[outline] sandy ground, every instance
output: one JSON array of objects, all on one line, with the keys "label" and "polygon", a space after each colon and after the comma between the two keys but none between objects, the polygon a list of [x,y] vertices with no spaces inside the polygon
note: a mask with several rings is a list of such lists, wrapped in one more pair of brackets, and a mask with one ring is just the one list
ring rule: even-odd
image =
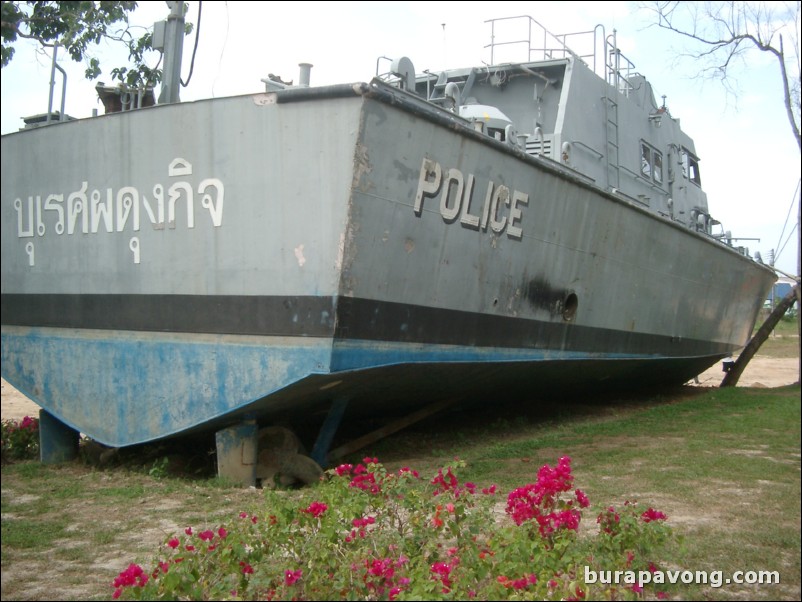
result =
[{"label": "sandy ground", "polygon": [[[748,365],[739,381],[738,386],[753,387],[767,387],[771,388],[789,385],[799,381],[799,358],[773,358],[756,356]],[[1,390],[2,408],[0,416],[3,420],[15,419],[19,420],[27,415],[38,417],[39,407],[2,378]],[[724,376],[720,362],[698,376],[698,383],[688,383],[703,386],[718,386]]]}]

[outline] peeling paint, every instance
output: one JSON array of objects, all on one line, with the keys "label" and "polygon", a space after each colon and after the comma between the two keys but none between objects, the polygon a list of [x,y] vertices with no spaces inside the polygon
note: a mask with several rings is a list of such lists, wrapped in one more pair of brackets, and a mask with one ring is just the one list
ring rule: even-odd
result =
[{"label": "peeling paint", "polygon": [[253,101],[255,105],[260,106],[264,106],[273,105],[277,103],[276,93],[263,93],[259,94],[256,94],[252,96]]},{"label": "peeling paint", "polygon": [[342,269],[343,265],[343,261],[345,252],[345,234],[343,231],[340,235],[337,248],[337,252],[335,260],[335,268],[338,272]]},{"label": "peeling paint", "polygon": [[366,177],[372,170],[372,166],[370,162],[366,146],[358,142],[355,149],[354,164],[353,187],[363,192],[367,191],[373,187]]},{"label": "peeling paint", "polygon": [[299,267],[303,267],[306,262],[306,258],[305,258],[303,253],[304,245],[302,244],[294,249],[294,253],[299,265]]}]

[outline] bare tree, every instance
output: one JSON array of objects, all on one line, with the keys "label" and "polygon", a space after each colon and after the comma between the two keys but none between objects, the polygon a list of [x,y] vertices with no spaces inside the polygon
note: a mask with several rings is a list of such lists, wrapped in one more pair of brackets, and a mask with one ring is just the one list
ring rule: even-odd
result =
[{"label": "bare tree", "polygon": [[[784,103],[788,120],[798,145],[802,152],[802,139],[800,135],[801,108],[800,104],[800,8],[802,2],[752,2],[748,1],[698,2],[657,0],[649,3],[642,3],[641,8],[651,12],[655,19],[654,25],[678,34],[690,43],[686,56],[702,64],[700,75],[719,79],[731,91],[731,71],[749,52],[758,51],[767,53],[775,59],[779,68]],[[802,270],[802,248],[799,248],[797,262],[797,284],[787,298],[782,301],[748,344],[735,363],[732,374],[727,375],[721,386],[734,385],[744,368],[779,320],[793,303],[795,297],[798,308],[802,307],[800,295],[799,275]],[[801,213],[797,218],[797,229],[800,225]],[[789,43],[790,51],[786,52],[786,39]]]},{"label": "bare tree", "polygon": [[[655,25],[685,37],[691,43],[687,55],[702,64],[701,74],[719,79],[728,87],[731,80],[731,70],[751,51],[765,52],[775,58],[780,71],[784,102],[788,119],[797,143],[802,151],[802,139],[800,135],[800,49],[799,44],[800,2],[692,2],[671,0],[641,4],[642,8],[651,12],[655,18]],[[791,48],[786,51],[786,41]]]}]

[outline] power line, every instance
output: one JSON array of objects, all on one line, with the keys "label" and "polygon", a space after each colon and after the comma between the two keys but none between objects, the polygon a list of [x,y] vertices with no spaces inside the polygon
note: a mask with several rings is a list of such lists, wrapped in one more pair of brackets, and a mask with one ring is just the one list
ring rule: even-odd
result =
[{"label": "power line", "polygon": [[199,0],[198,5],[198,19],[197,23],[195,40],[194,44],[193,53],[190,66],[190,70],[186,83],[182,79],[181,84],[182,86],[187,87],[190,81],[193,74],[194,66],[195,59],[199,41],[200,29],[201,25],[202,5],[203,4],[202,0]]}]

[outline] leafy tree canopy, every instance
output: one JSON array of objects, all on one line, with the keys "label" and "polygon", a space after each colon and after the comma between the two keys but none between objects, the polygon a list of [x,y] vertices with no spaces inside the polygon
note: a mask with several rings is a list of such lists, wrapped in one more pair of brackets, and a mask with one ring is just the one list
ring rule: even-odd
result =
[{"label": "leafy tree canopy", "polygon": [[[100,59],[93,54],[98,44],[105,40],[121,43],[128,47],[130,66],[116,67],[110,71],[112,78],[133,87],[156,84],[161,80],[160,60],[153,68],[145,63],[145,53],[152,49],[152,31],[145,31],[140,35],[134,33],[129,21],[130,14],[137,8],[137,1],[32,1],[22,2],[2,1],[0,36],[2,40],[2,67],[7,66],[13,58],[15,50],[14,46],[20,38],[34,40],[44,48],[63,47],[76,62],[86,62],[86,79],[95,79],[102,73]],[[187,24],[187,34],[193,26]]]}]

